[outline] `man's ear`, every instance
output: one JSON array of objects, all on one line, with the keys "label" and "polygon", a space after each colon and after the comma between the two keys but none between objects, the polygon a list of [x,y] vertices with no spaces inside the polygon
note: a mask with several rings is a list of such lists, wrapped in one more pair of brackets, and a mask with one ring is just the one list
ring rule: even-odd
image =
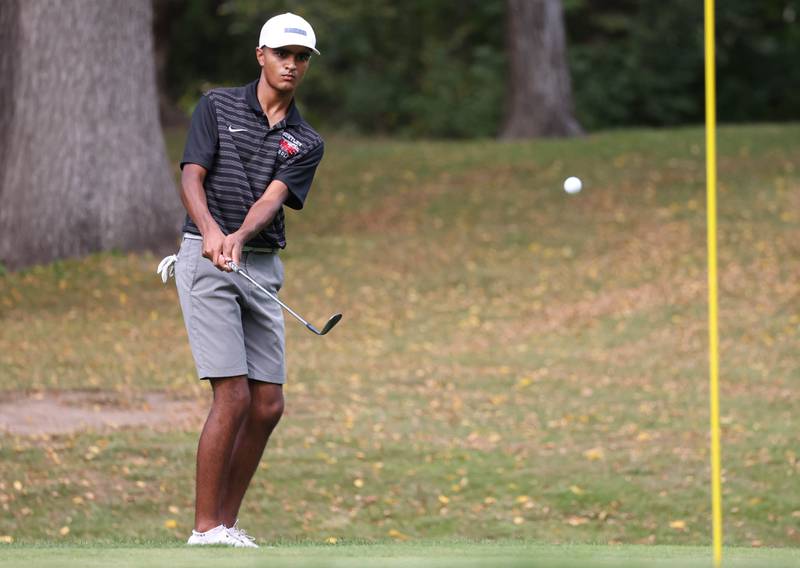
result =
[{"label": "man's ear", "polygon": [[265,64],[265,60],[266,56],[265,54],[265,50],[257,46],[256,51],[256,58],[260,66],[263,68]]}]

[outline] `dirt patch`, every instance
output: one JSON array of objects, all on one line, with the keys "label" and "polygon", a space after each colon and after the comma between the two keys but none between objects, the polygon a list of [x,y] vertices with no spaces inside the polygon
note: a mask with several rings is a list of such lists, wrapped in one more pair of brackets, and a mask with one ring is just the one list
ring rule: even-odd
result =
[{"label": "dirt patch", "polygon": [[81,431],[100,431],[131,427],[145,427],[158,430],[167,430],[199,427],[207,414],[208,400],[176,400],[163,393],[140,393],[134,396],[124,396],[93,391],[70,391],[66,392],[18,393],[3,393],[0,403],[0,432],[14,435],[29,436],[45,434],[68,434]]}]

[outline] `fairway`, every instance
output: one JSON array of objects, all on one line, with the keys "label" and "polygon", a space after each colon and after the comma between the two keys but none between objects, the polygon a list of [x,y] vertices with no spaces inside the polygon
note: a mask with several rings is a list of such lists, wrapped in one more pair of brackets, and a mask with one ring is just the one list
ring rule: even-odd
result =
[{"label": "fairway", "polygon": [[[292,545],[254,551],[248,550],[124,547],[69,547],[25,549],[15,548],[7,550],[0,558],[0,568],[9,568],[23,565],[32,568],[97,568],[109,566],[132,568],[141,566],[179,568],[229,568],[269,566],[279,568],[349,567],[386,568],[446,567],[467,568],[498,566],[549,568],[591,568],[595,567],[642,568],[710,567],[710,549],[701,547],[645,546],[538,545],[511,543],[485,544],[423,544],[396,545],[338,545],[334,546]],[[725,566],[733,568],[767,567],[771,568],[794,567],[800,565],[800,551],[785,549],[732,549],[727,551]]]},{"label": "fairway", "polygon": [[[244,503],[241,524],[263,544],[283,540],[397,542],[399,547],[283,547],[237,558],[332,562],[357,549],[368,555],[451,556],[415,542],[453,538],[623,545],[710,545],[710,519],[703,131],[697,129],[613,131],[577,139],[514,143],[332,139],[306,210],[287,213],[286,285],[280,297],[314,323],[339,310],[343,321],[323,339],[287,320],[288,365],[287,408]],[[193,522],[194,455],[210,392],[196,379],[173,283],[162,286],[153,255],[108,253],[0,275],[0,394],[8,412],[43,408],[40,420],[13,420],[0,438],[0,543],[0,563],[57,555],[67,549],[35,549],[40,543],[185,542]],[[796,405],[800,327],[800,125],[723,127],[720,131],[720,311],[725,544],[734,547],[788,547],[800,545]],[[611,548],[569,548],[617,564],[684,554],[703,565],[711,551],[697,548]],[[167,549],[117,551],[74,549],[76,565],[89,566],[93,554],[142,555],[149,564],[162,553],[170,565],[218,553]],[[570,560],[557,546],[464,547],[464,563],[482,554]],[[567,195],[561,185],[568,175],[579,175],[585,184],[580,194]],[[752,558],[796,559],[789,552],[754,549]],[[168,132],[173,161],[178,160],[184,132]],[[745,550],[730,555],[749,562]]]}]

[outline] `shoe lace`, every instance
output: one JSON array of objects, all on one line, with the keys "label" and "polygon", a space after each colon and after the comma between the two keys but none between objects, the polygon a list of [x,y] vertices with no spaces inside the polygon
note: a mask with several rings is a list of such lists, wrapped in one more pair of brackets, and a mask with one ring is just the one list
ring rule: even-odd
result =
[{"label": "shoe lace", "polygon": [[255,537],[250,535],[243,529],[238,526],[238,519],[230,530],[235,536],[241,539],[246,539],[251,542],[255,542]]}]

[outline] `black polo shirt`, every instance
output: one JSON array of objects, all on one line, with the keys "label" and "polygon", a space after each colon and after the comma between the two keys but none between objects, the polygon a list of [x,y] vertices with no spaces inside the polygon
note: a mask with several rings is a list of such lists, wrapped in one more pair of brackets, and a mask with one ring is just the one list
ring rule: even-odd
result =
[{"label": "black polo shirt", "polygon": [[[293,101],[284,119],[271,127],[257,97],[258,80],[243,87],[212,89],[202,96],[194,112],[180,168],[189,163],[198,164],[207,170],[204,185],[209,212],[225,235],[230,234],[239,229],[252,205],[262,196],[270,182],[277,179],[286,184],[290,192],[284,204],[293,209],[302,209],[312,183],[316,169],[323,156],[324,144],[321,136],[303,120]],[[246,244],[252,246],[285,248],[286,244],[283,206],[281,207],[272,222]],[[189,233],[200,235],[199,229],[187,214],[183,230]]]}]

